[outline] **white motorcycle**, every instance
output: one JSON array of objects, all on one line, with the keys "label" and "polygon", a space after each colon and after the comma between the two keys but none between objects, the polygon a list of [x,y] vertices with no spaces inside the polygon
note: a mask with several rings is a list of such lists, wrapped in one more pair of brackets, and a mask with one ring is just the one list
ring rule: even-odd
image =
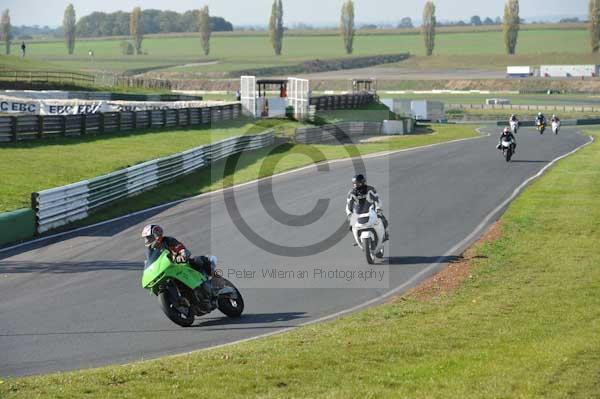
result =
[{"label": "white motorcycle", "polygon": [[384,246],[385,228],[382,221],[378,216],[373,204],[363,213],[352,213],[350,216],[350,221],[352,228],[352,233],[357,245],[365,254],[368,264],[374,264],[374,258],[382,259],[384,255]]},{"label": "white motorcycle", "polygon": [[510,121],[510,128],[513,135],[517,134],[519,127],[519,122],[517,121]]},{"label": "white motorcycle", "polygon": [[559,132],[560,126],[560,122],[556,121],[555,121],[553,122],[552,123],[552,130],[555,135],[557,135]]},{"label": "white motorcycle", "polygon": [[501,142],[501,149],[505,158],[506,162],[510,162],[511,159],[513,154],[514,144],[513,140],[504,140],[504,138]]}]

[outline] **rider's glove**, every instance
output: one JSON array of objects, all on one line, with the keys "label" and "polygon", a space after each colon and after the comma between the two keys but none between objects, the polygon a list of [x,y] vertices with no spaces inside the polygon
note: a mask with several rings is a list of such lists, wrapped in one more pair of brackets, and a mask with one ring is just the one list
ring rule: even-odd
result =
[{"label": "rider's glove", "polygon": [[381,216],[383,213],[382,209],[378,208],[377,210],[376,208],[376,212],[378,216]]},{"label": "rider's glove", "polygon": [[179,251],[175,258],[175,262],[178,263],[185,263],[188,261],[189,257],[189,251],[185,250],[187,249],[183,249]]}]

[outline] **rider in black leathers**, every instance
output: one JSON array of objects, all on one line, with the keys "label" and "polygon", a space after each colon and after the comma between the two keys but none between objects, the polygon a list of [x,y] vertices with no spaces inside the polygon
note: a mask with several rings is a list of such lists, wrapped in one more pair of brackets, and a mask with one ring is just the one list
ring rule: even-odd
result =
[{"label": "rider in black leathers", "polygon": [[355,207],[359,207],[360,201],[367,201],[375,206],[375,209],[385,228],[385,233],[384,242],[389,240],[388,223],[387,219],[385,217],[381,208],[381,201],[374,187],[370,186],[366,184],[366,179],[362,173],[353,177],[352,181],[353,183],[353,187],[349,192],[347,197],[346,212],[347,216],[350,217],[354,211]]},{"label": "rider in black leathers", "polygon": [[497,150],[502,148],[502,141],[511,141],[512,139],[513,154],[516,150],[516,140],[510,129],[507,126],[503,131],[500,137],[499,142],[497,146]]}]

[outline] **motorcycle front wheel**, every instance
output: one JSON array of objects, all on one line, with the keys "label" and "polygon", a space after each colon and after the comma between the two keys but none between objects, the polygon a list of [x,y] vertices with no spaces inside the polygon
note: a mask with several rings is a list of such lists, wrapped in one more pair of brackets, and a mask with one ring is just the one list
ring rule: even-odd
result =
[{"label": "motorcycle front wheel", "polygon": [[511,160],[512,154],[512,150],[513,149],[509,148],[505,151],[505,156],[506,162],[509,162]]},{"label": "motorcycle front wheel", "polygon": [[161,308],[167,317],[176,324],[182,327],[190,327],[194,321],[194,317],[192,313],[191,308],[183,303],[182,298],[173,298],[173,295],[167,290],[159,292],[159,299],[161,306]]},{"label": "motorcycle front wheel", "polygon": [[362,241],[363,249],[365,254],[366,260],[368,264],[374,264],[374,259],[371,247],[372,243],[370,238],[364,238]]}]

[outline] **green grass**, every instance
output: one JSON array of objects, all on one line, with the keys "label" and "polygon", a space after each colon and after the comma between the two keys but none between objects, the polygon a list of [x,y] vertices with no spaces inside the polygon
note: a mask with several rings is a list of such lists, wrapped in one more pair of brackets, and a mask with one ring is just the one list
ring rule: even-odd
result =
[{"label": "green grass", "polygon": [[23,59],[15,55],[0,55],[0,70],[4,69],[11,70],[45,71],[55,71],[64,70],[64,67],[51,63],[45,62],[38,60],[27,58]]},{"label": "green grass", "polygon": [[600,249],[600,145],[596,143],[559,163],[514,202],[502,219],[502,235],[498,240],[478,246],[470,276],[455,293],[424,301],[409,297],[330,322],[304,327],[290,333],[218,349],[123,366],[8,380],[0,386],[0,394],[7,398],[123,398],[168,396],[225,398],[238,397],[288,398],[293,397],[321,397],[500,398],[596,398],[600,396]]},{"label": "green grass", "polygon": [[478,136],[473,126],[434,125],[424,130],[427,134],[404,136],[395,136],[380,142],[352,146],[330,145],[302,145],[286,144],[254,151],[241,157],[235,170],[225,170],[225,161],[217,162],[209,168],[203,169],[143,194],[115,203],[77,224],[85,225],[115,217],[161,204],[216,190],[236,184],[268,176],[272,173],[277,173],[308,165],[313,162],[306,154],[313,154],[317,162],[327,160],[346,158],[350,155],[355,156],[400,149],[410,148],[458,139]]},{"label": "green grass", "polygon": [[254,132],[264,131],[270,127],[269,123],[255,124],[243,119],[215,125],[211,128],[165,131],[146,131],[123,134],[112,134],[65,138],[48,139],[26,142],[4,144],[0,145],[0,167],[3,171],[2,186],[3,190],[0,196],[0,212],[8,211],[30,206],[30,193],[76,182],[101,175],[139,163],[233,136]]},{"label": "green grass", "polygon": [[[199,38],[195,37],[152,37],[144,40],[143,48],[149,55],[137,56],[122,56],[119,47],[121,40],[79,40],[76,45],[75,54],[68,56],[63,42],[34,42],[29,45],[29,57],[49,61],[75,69],[120,71],[145,69],[158,67],[171,68],[171,71],[207,74],[218,77],[226,72],[255,67],[293,64],[311,59],[337,58],[346,57],[341,38],[332,32],[322,35],[302,35],[285,37],[283,56],[278,57],[274,55],[267,35],[216,35],[211,42],[211,54],[205,57],[200,54]],[[588,32],[584,29],[563,30],[557,29],[542,29],[538,30],[524,30],[519,34],[518,55],[529,55],[540,64],[547,53],[566,53],[571,62],[590,53],[588,46]],[[467,65],[470,57],[497,56],[496,61],[505,65],[511,58],[504,55],[502,32],[495,31],[470,32],[441,34],[437,36],[435,54],[443,56],[459,56],[458,61],[462,65]],[[417,55],[424,55],[423,38],[418,34],[385,33],[356,36],[353,56],[363,56],[405,52]],[[218,60],[217,64],[185,67],[184,65]],[[94,51],[94,60],[90,59],[87,54],[90,49]],[[435,62],[433,58],[426,57],[419,62]]]}]

